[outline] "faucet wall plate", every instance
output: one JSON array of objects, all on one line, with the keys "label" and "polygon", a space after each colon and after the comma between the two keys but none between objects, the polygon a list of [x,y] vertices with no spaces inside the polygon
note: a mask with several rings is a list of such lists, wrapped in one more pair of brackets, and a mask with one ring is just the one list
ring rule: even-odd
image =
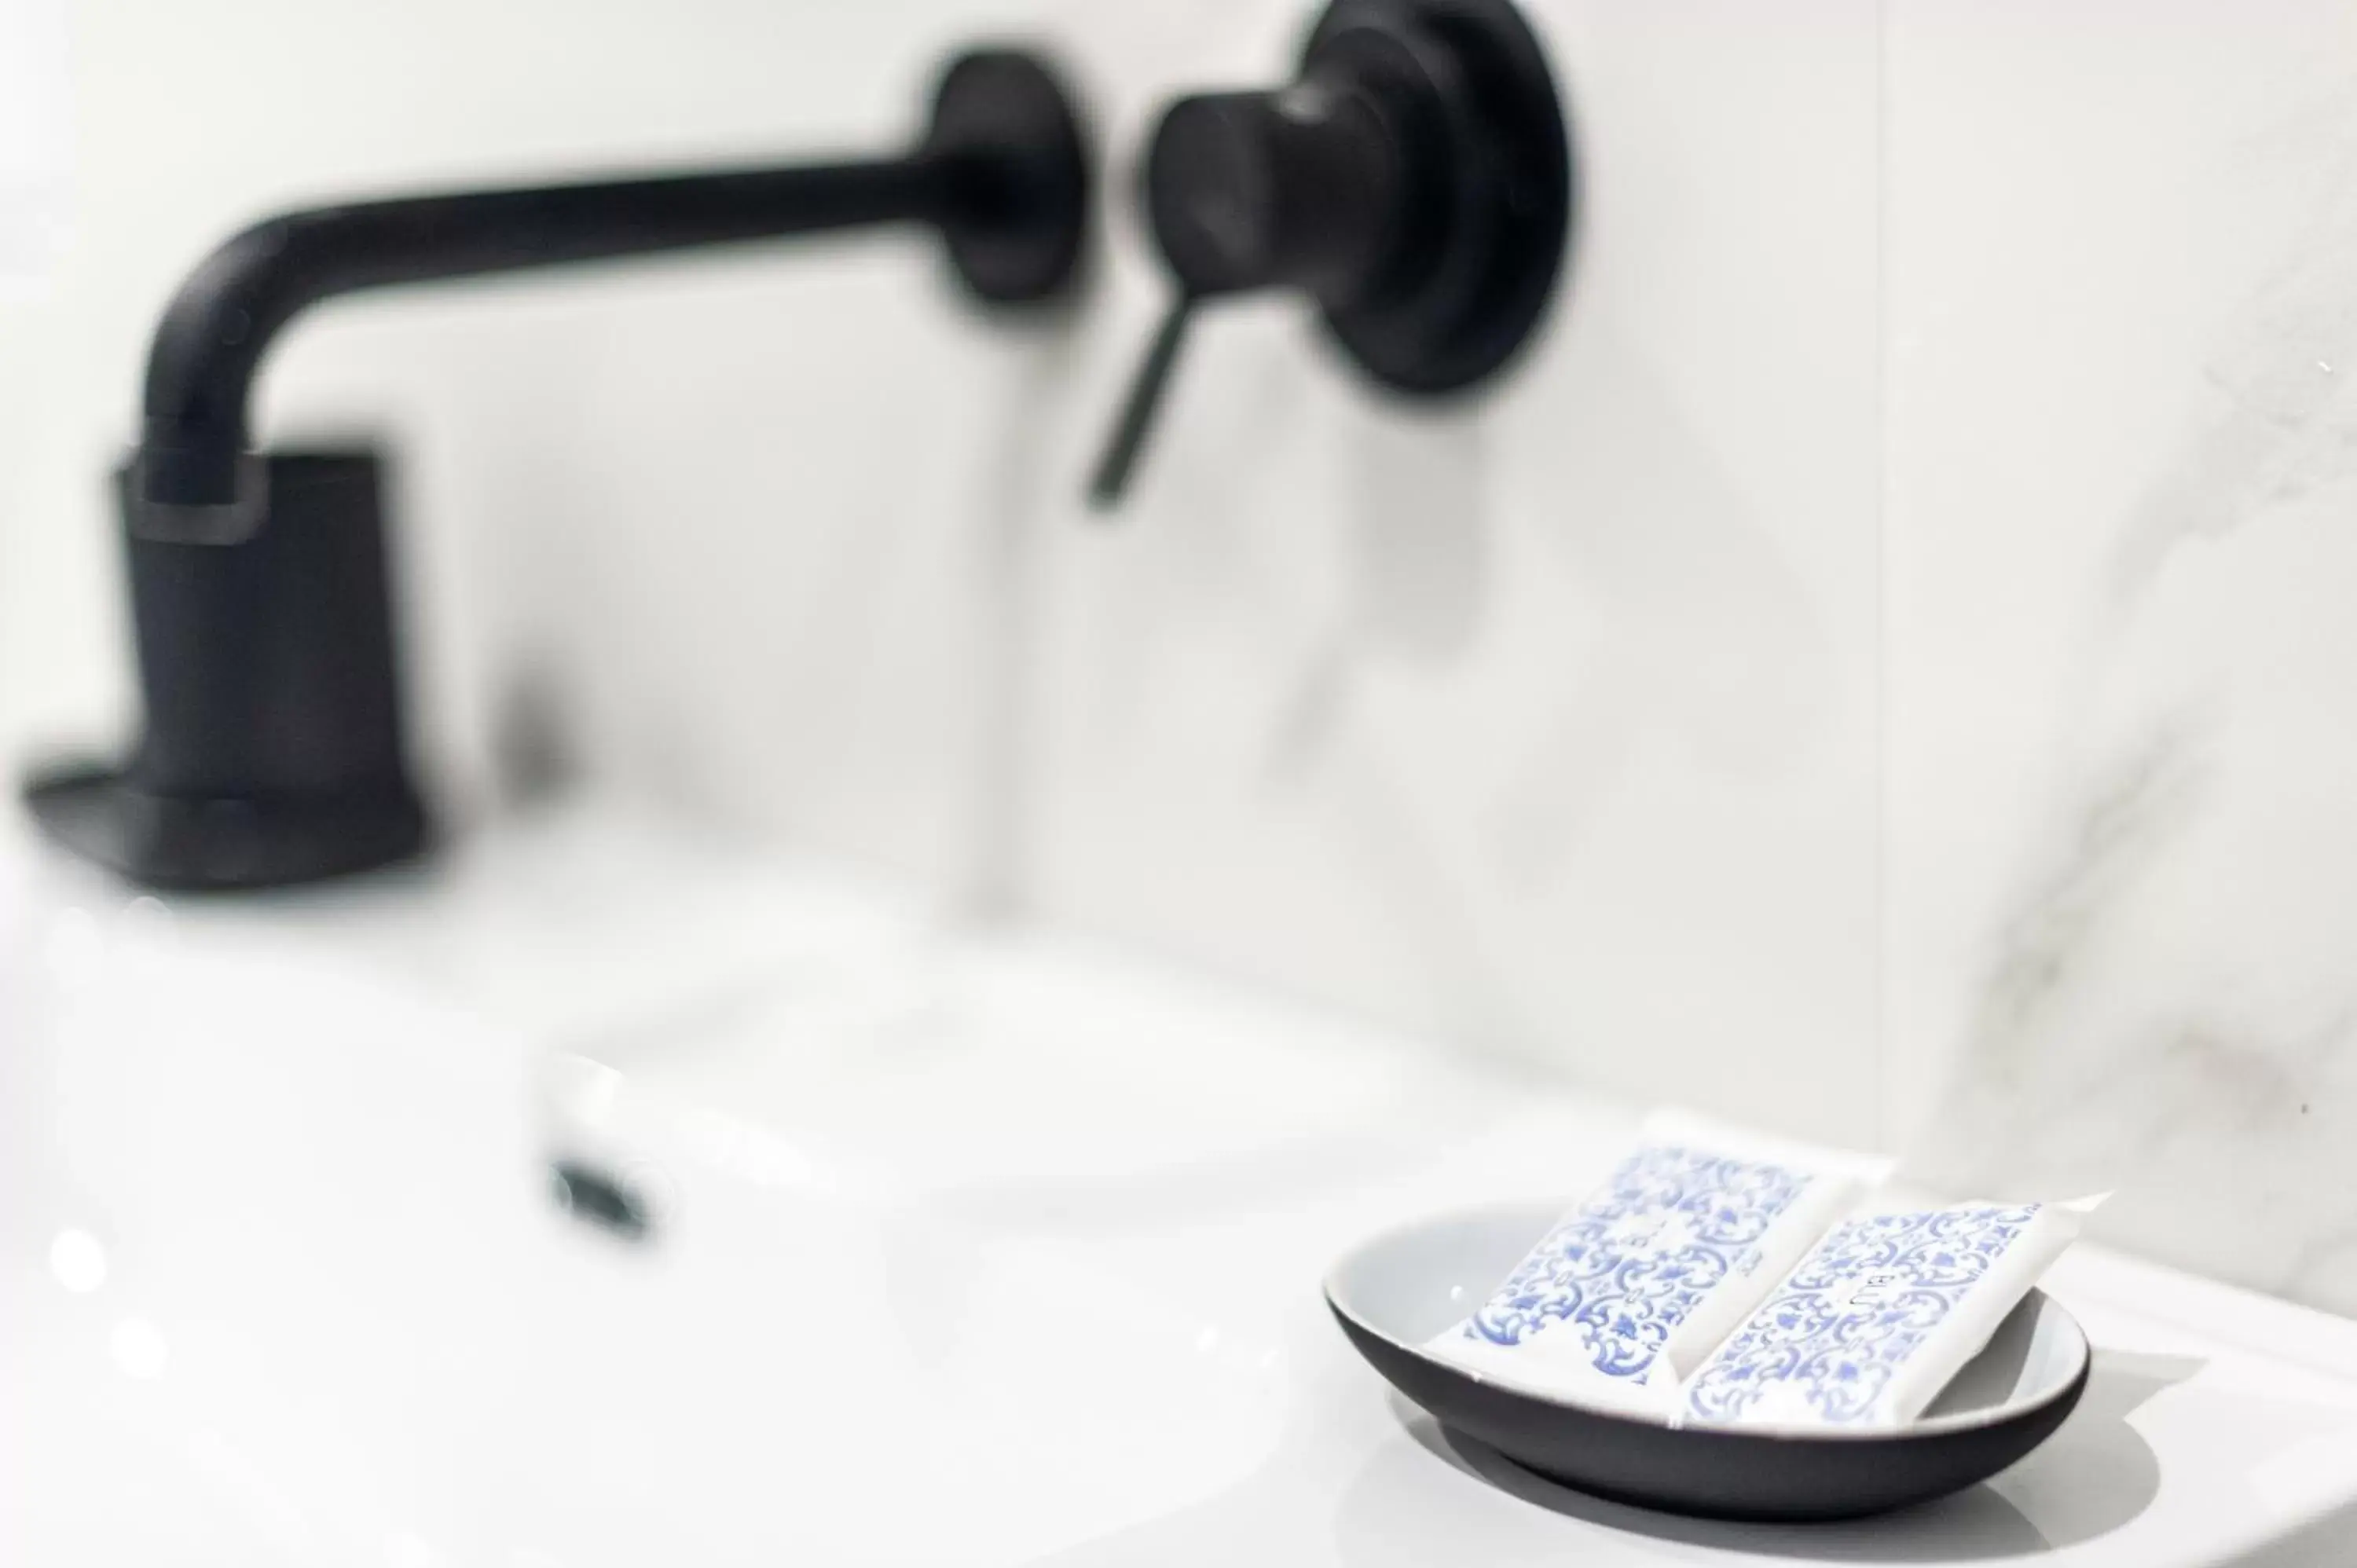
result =
[{"label": "faucet wall plate", "polygon": [[924,153],[971,166],[972,177],[952,186],[937,223],[954,270],[976,296],[996,305],[1047,300],[1065,293],[1080,265],[1090,205],[1091,172],[1083,133],[1066,89],[1037,57],[1007,48],[968,52],[952,62],[936,90]]},{"label": "faucet wall plate", "polygon": [[1572,220],[1572,165],[1565,118],[1541,45],[1511,0],[1336,0],[1317,25],[1304,52],[1305,74],[1327,60],[1356,55],[1422,72],[1448,117],[1445,145],[1458,171],[1446,242],[1419,285],[1397,294],[1326,306],[1322,319],[1335,342],[1379,384],[1413,396],[1445,394],[1480,384],[1511,360],[1540,325],[1563,263]]}]

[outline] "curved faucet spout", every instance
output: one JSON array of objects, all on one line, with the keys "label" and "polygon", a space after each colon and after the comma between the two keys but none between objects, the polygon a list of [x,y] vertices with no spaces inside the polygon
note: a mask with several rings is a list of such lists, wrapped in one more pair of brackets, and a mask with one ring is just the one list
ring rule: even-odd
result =
[{"label": "curved faucet spout", "polygon": [[382,199],[293,210],[253,224],[220,245],[191,272],[165,311],[149,349],[135,493],[153,508],[218,509],[240,502],[252,385],[269,348],[293,319],[312,304],[353,292],[900,222],[938,228],[961,276],[982,297],[1002,303],[1046,297],[1067,286],[1078,260],[1087,184],[1079,131],[1060,88],[1037,61],[1008,50],[962,55],[941,81],[928,133],[906,156]]}]

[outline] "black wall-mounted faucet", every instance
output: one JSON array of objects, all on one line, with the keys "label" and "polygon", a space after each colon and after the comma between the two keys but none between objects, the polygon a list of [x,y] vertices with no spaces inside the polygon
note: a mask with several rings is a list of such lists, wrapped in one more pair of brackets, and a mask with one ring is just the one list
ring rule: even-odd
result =
[{"label": "black wall-mounted faucet", "polygon": [[1479,387],[1511,361],[1542,320],[1562,268],[1571,220],[1571,161],[1564,116],[1540,43],[1511,0],[1333,0],[1310,33],[1295,82],[1278,90],[1199,94],[1172,102],[1155,129],[1140,171],[1146,217],[1174,285],[1173,301],[1135,382],[1090,488],[1092,504],[1110,509],[1127,489],[1198,304],[1223,296],[1277,287],[1298,290],[1316,302],[1329,337],[1379,386],[1418,399]]},{"label": "black wall-mounted faucet", "polygon": [[957,57],[938,83],[927,132],[903,156],[360,202],[290,212],[245,229],[202,261],[170,302],[150,346],[141,442],[118,477],[145,718],[141,742],[123,768],[81,768],[36,779],[27,800],[51,836],[139,882],[167,887],[245,888],[309,881],[405,858],[427,842],[427,821],[406,764],[382,536],[378,462],[373,455],[253,452],[246,413],[253,379],[272,342],[306,306],[344,293],[888,223],[922,223],[939,231],[953,271],[980,300],[1009,306],[1057,297],[1074,284],[1089,209],[1089,159],[1079,114],[1053,71],[1028,53],[988,49]]}]

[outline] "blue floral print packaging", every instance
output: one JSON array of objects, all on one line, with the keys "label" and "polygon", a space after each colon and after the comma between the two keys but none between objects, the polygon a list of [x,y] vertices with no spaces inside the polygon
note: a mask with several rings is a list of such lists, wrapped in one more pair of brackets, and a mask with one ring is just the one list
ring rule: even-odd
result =
[{"label": "blue floral print packaging", "polygon": [[1679,1385],[1887,1170],[1887,1162],[1798,1145],[1764,1143],[1672,1112],[1649,1119],[1638,1145],[1595,1192],[1561,1219],[1476,1311],[1425,1345],[1426,1352],[1480,1376],[1537,1393],[1674,1419]]},{"label": "blue floral print packaging", "polygon": [[1864,1216],[1837,1225],[1706,1361],[1683,1391],[1679,1420],[1684,1425],[1886,1428],[1912,1423],[1979,1351],[2075,1236],[2100,1197],[2070,1203],[2007,1205],[1987,1203]]}]

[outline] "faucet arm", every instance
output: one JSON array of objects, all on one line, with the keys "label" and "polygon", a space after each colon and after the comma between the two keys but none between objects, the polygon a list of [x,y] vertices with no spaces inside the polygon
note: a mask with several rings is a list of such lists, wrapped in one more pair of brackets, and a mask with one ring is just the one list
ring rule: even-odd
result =
[{"label": "faucet arm", "polygon": [[236,503],[252,384],[271,343],[308,306],[350,292],[895,222],[921,222],[941,230],[962,276],[983,297],[1002,302],[1046,297],[1067,284],[1077,259],[1086,178],[1078,130],[1060,88],[1031,57],[994,49],[960,56],[937,87],[929,132],[907,156],[425,196],[319,207],[276,215],[234,235],[199,263],[167,306],[152,342],[146,370],[137,495],[150,505],[209,508]]},{"label": "faucet arm", "polygon": [[146,499],[166,504],[226,504],[233,499],[237,459],[247,446],[246,410],[256,371],[277,335],[308,306],[355,291],[658,252],[893,221],[931,220],[941,211],[952,174],[946,161],[921,154],[900,160],[781,167],[671,177],[480,191],[339,205],[286,212],[249,227],[218,247],[188,276],[166,310],[151,345],[145,378],[142,480]]}]

